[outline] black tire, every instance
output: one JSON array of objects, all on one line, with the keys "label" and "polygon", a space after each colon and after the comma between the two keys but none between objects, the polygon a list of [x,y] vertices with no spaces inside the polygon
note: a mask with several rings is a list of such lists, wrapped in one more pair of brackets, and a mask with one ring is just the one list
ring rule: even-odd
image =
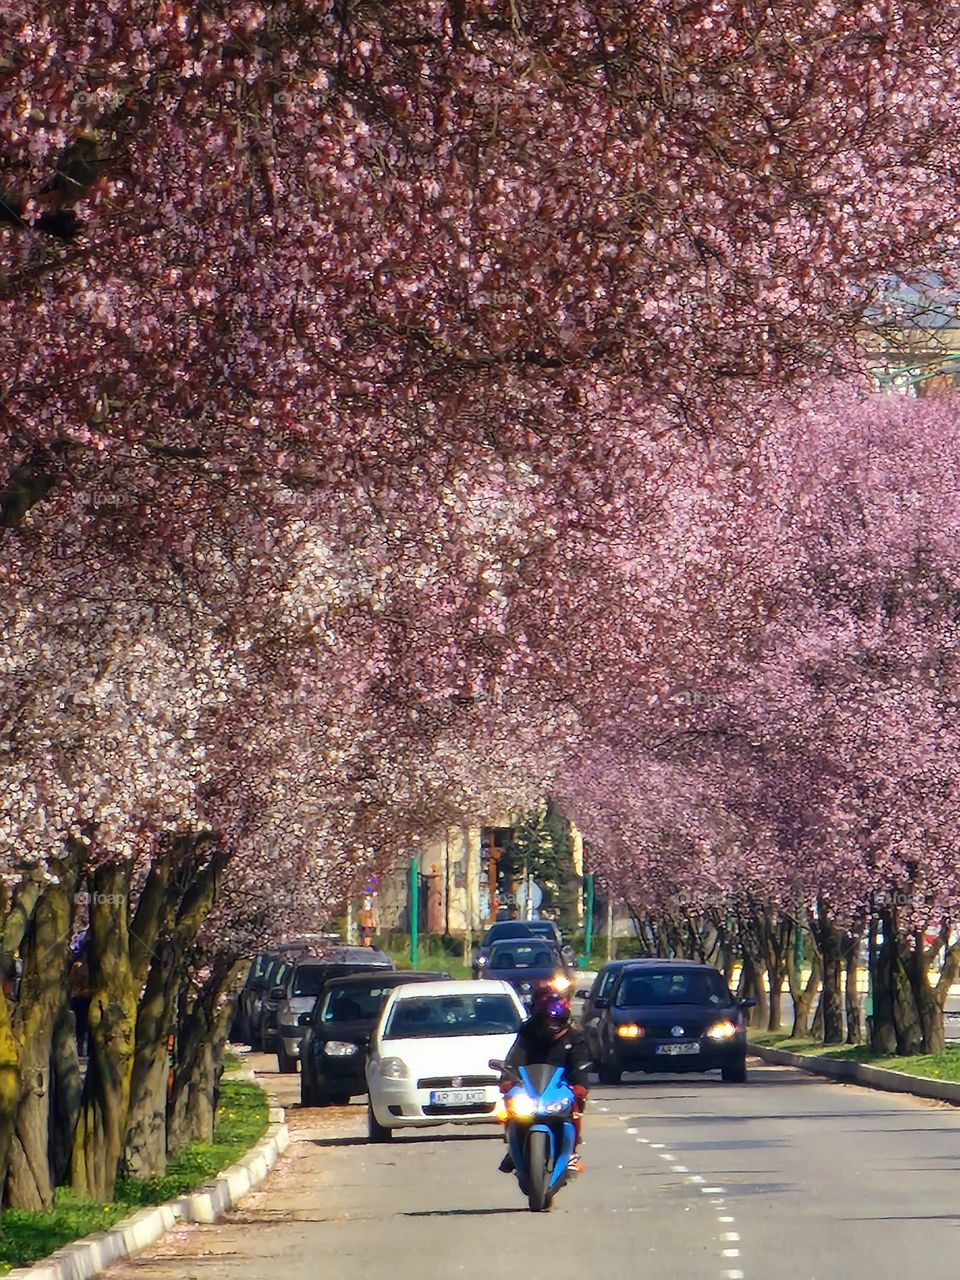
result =
[{"label": "black tire", "polygon": [[531,1212],[541,1212],[548,1208],[548,1187],[550,1178],[548,1137],[542,1130],[535,1130],[529,1134],[527,1142],[528,1194],[528,1204]]},{"label": "black tire", "polygon": [[619,1085],[621,1082],[622,1070],[609,1063],[601,1061],[598,1067],[598,1075],[601,1084],[608,1085]]},{"label": "black tire", "polygon": [[746,1058],[744,1057],[729,1065],[721,1067],[721,1074],[723,1082],[743,1084],[747,1082],[747,1075]]},{"label": "black tire", "polygon": [[314,1090],[312,1086],[305,1075],[301,1074],[301,1107],[315,1107],[320,1105]]},{"label": "black tire", "polygon": [[382,1125],[378,1122],[371,1106],[368,1101],[367,1118],[368,1140],[374,1143],[385,1143],[393,1140],[393,1132],[391,1128]]},{"label": "black tire", "polygon": [[341,1094],[333,1096],[329,1099],[330,1105],[341,1106],[349,1105],[351,1100],[351,1095],[347,1094]]},{"label": "black tire", "polygon": [[291,1056],[287,1054],[281,1042],[277,1052],[278,1062],[278,1069],[281,1074],[295,1074],[297,1070],[297,1058]]}]

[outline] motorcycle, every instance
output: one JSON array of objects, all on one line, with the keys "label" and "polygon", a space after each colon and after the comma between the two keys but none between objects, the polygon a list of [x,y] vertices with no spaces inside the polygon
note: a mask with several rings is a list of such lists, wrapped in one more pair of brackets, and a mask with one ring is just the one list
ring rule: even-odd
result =
[{"label": "motorcycle", "polygon": [[574,1111],[576,1098],[564,1075],[563,1069],[545,1064],[531,1064],[514,1071],[495,1059],[488,1064],[513,1085],[504,1096],[497,1116],[505,1123],[509,1148],[521,1191],[527,1198],[531,1212],[549,1210],[553,1197],[568,1179],[568,1167],[575,1143]]}]

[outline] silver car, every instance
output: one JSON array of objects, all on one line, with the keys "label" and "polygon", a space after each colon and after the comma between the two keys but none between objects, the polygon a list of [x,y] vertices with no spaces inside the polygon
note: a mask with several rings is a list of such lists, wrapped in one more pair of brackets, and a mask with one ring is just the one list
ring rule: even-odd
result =
[{"label": "silver car", "polygon": [[372,970],[395,970],[395,964],[387,955],[373,948],[340,946],[330,949],[320,956],[299,958],[286,976],[283,991],[277,990],[278,998],[277,1023],[279,1040],[278,1053],[279,1072],[294,1073],[297,1068],[301,1044],[317,997],[329,979]]}]

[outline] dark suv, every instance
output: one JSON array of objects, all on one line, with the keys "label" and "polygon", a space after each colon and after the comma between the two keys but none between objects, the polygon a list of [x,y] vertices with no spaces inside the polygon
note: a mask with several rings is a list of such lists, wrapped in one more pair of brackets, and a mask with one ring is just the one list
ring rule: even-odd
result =
[{"label": "dark suv", "polygon": [[366,1093],[365,1065],[367,1044],[389,994],[397,986],[422,981],[433,981],[450,978],[448,973],[404,972],[369,973],[331,979],[325,985],[315,1004],[301,1044],[301,1101],[303,1106],[321,1106],[346,1103],[352,1095]]}]

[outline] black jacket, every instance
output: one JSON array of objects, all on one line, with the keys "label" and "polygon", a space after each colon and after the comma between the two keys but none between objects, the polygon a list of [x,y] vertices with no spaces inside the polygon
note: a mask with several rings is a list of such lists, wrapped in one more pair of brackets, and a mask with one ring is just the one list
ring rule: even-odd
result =
[{"label": "black jacket", "polygon": [[544,1064],[563,1067],[568,1081],[571,1085],[587,1086],[591,1063],[587,1043],[580,1029],[570,1026],[562,1037],[555,1038],[553,1032],[544,1030],[535,1020],[529,1019],[521,1025],[516,1039],[505,1060],[505,1065],[514,1069],[532,1064]]}]

